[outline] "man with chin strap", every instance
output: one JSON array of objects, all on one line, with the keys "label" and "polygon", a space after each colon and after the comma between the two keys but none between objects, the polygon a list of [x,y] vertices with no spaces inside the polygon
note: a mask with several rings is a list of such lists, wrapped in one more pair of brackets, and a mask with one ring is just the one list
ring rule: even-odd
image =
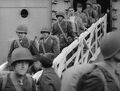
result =
[{"label": "man with chin strap", "polygon": [[13,71],[7,74],[0,78],[0,91],[36,91],[35,84],[35,83],[30,75],[27,74],[27,71],[29,67],[33,62],[34,61],[33,57],[30,52],[27,48],[24,48],[20,47],[22,48],[17,48],[12,52],[11,59],[11,67],[13,67]]},{"label": "man with chin strap", "polygon": [[[7,56],[8,62],[8,66],[11,66],[9,65],[11,61],[11,55],[14,50],[15,49],[19,47],[21,47],[28,48],[33,56],[38,55],[39,55],[35,42],[35,38],[34,40],[31,40],[27,38],[28,30],[27,26],[23,25],[19,25],[16,30],[16,33],[18,37],[18,39],[13,40],[11,44],[10,49],[8,53],[8,58]],[[8,69],[11,70],[11,68]]]},{"label": "man with chin strap", "polygon": [[47,53],[52,54],[55,58],[60,52],[59,40],[57,36],[54,36],[50,34],[50,30],[46,27],[43,27],[41,31],[40,30],[41,36],[39,40],[39,54],[42,55],[46,54]]}]

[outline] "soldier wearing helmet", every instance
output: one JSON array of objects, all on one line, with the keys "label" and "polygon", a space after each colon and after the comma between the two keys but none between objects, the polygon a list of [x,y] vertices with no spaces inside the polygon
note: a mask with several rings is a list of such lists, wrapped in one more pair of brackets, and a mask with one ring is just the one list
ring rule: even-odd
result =
[{"label": "soldier wearing helmet", "polygon": [[87,0],[89,1],[86,1],[86,10],[85,8],[84,12],[87,16],[89,25],[88,23],[89,28],[93,23],[95,23],[97,20],[97,15],[96,10],[93,9],[93,5],[91,1]]},{"label": "soldier wearing helmet", "polygon": [[74,31],[73,33],[72,23],[69,21],[65,20],[65,17],[64,12],[60,12],[62,11],[56,13],[58,14],[56,16],[58,21],[57,22],[53,24],[52,31],[52,35],[57,35],[60,41],[60,50],[61,50],[65,47],[67,46],[74,40],[75,36]]},{"label": "soldier wearing helmet", "polygon": [[42,55],[47,54],[45,53],[50,53],[54,55],[55,58],[60,52],[59,40],[57,36],[54,36],[50,34],[50,31],[47,27],[43,27],[40,32],[41,34],[41,36],[39,40],[39,54]]},{"label": "soldier wearing helmet", "polygon": [[[29,67],[33,62],[34,61],[33,57],[30,52],[27,48],[22,48],[23,47],[19,48],[16,48],[12,53],[11,59],[11,63],[10,64],[12,68],[13,66],[13,71],[7,74],[6,77],[2,78],[0,78],[0,85],[1,83],[0,87],[0,91],[24,91],[26,88],[26,91],[36,91],[35,84],[35,83],[30,75],[26,74]],[[4,85],[4,87],[1,86]]]},{"label": "soldier wearing helmet", "polygon": [[[43,27],[40,32],[41,34],[40,38],[39,39],[38,44],[39,48],[38,46],[40,56],[47,55],[52,55],[53,59],[60,53],[59,40],[57,36],[50,35],[50,31],[47,27]],[[29,69],[28,73],[29,72],[31,74],[33,74],[40,70],[41,70],[40,65],[38,59],[39,56],[34,57],[37,58],[37,59]]]},{"label": "soldier wearing helmet", "polygon": [[11,59],[11,55],[14,49],[19,48],[17,47],[21,47],[28,48],[29,49],[32,55],[39,55],[39,54],[34,41],[36,39],[32,40],[29,40],[27,37],[27,35],[28,31],[27,26],[23,25],[19,25],[16,29],[16,33],[18,37],[18,39],[13,40],[13,42],[11,44],[10,49],[8,55],[8,64]]},{"label": "soldier wearing helmet", "polygon": [[21,25],[17,27],[16,32],[17,33],[22,33],[27,34],[28,32],[27,27],[25,25]]},{"label": "soldier wearing helmet", "polygon": [[61,16],[61,17],[65,18],[65,16],[64,12],[61,11],[57,13],[56,16],[57,18]]},{"label": "soldier wearing helmet", "polygon": [[82,12],[82,8],[83,9],[81,4],[79,3],[77,3],[77,11],[75,12],[73,8],[74,7],[69,7],[68,10],[68,20],[72,22],[73,30],[77,36],[78,36],[86,30],[87,24],[87,18],[86,14]]}]

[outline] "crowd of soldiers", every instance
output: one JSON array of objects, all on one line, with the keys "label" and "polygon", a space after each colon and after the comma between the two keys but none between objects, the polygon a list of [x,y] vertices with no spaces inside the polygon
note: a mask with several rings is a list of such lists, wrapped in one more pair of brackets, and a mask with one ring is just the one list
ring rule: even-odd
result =
[{"label": "crowd of soldiers", "polygon": [[[82,4],[78,3],[77,6],[77,11],[75,12],[73,8],[69,7],[68,11],[66,14],[63,12],[57,12],[56,16],[57,20],[52,25],[52,31],[46,27],[43,27],[40,31],[41,37],[40,35],[39,41],[38,39],[36,43],[36,36],[34,40],[33,40],[28,39],[27,36],[28,30],[26,26],[24,25],[17,26],[16,33],[18,35],[18,39],[15,39],[11,44],[7,59],[8,59],[8,66],[7,70],[9,70],[8,74],[5,75],[0,77],[0,91],[120,91],[120,74],[116,71],[117,63],[120,62],[120,45],[119,41],[120,35],[119,37],[120,32],[112,32],[105,36],[100,43],[101,51],[104,59],[105,60],[100,63],[89,66],[87,65],[83,67],[81,67],[81,65],[74,67],[69,68],[71,69],[66,70],[62,76],[62,78],[59,78],[55,71],[52,67],[52,63],[55,57],[57,57],[62,50],[69,45],[78,37],[85,31],[102,16],[101,11],[101,6],[95,2],[94,1],[96,0],[87,0],[86,3],[86,7],[83,11],[83,7]],[[41,71],[40,75],[37,80],[31,77],[35,74],[35,73]],[[82,72],[84,73],[82,77],[78,75],[82,74],[81,70],[86,68],[90,70],[86,72]]]}]

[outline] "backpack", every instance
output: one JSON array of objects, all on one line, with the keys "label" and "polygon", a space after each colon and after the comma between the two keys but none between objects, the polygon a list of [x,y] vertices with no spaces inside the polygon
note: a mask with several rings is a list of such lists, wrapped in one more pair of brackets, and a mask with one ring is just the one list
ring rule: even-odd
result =
[{"label": "backpack", "polygon": [[[3,77],[2,75],[2,81],[3,79],[2,84],[2,91],[4,91],[7,81],[9,72],[7,75],[6,73]],[[30,87],[32,87],[32,77],[28,74],[26,75],[30,84]]]},{"label": "backpack", "polygon": [[[98,70],[99,68],[101,72],[100,74],[100,78],[103,82],[104,83],[104,87],[105,91],[109,91],[107,82],[106,77],[108,76],[109,72],[105,69],[101,66],[103,65],[99,65],[99,63],[95,63],[91,64],[84,64],[71,67],[64,72],[62,78],[62,83],[61,81],[62,86],[61,87],[61,91],[76,91],[76,88],[80,78],[81,78],[86,74],[92,72],[97,66]],[[114,80],[114,82],[116,85],[117,86],[116,82]],[[111,77],[113,78],[112,74]]]}]

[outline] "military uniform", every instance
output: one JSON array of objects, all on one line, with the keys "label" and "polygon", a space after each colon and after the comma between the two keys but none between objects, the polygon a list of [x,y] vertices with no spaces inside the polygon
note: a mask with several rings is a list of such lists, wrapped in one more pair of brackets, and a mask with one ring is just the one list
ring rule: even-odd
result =
[{"label": "military uniform", "polygon": [[102,66],[99,66],[91,72],[87,74],[86,74],[81,78],[80,78],[78,83],[77,86],[77,90],[75,91],[120,91],[116,84],[116,82],[115,83],[113,76],[112,78],[111,73],[112,75],[114,74],[118,80],[117,81],[118,83],[120,80],[120,73],[116,71],[117,72],[113,73],[113,69],[106,63],[102,63]]},{"label": "military uniform", "polygon": [[112,78],[113,73],[118,80],[116,80],[119,84],[120,73],[117,71],[116,70],[114,74],[113,72],[114,72],[112,68],[111,68],[109,64],[103,61],[104,62],[101,62],[93,64],[84,64],[76,66],[69,68],[64,72],[66,73],[63,73],[61,91],[120,91],[113,77]]},{"label": "military uniform", "polygon": [[93,6],[93,8],[96,12],[96,18],[98,21],[99,17],[100,19],[102,15],[101,10],[101,5],[96,3],[94,3]]},{"label": "military uniform", "polygon": [[[17,47],[21,47],[28,48],[33,56],[35,55],[39,55],[39,53],[36,47],[35,40],[33,40],[33,41],[28,39],[25,35],[27,34],[27,27],[23,25],[21,25],[17,27],[16,32],[19,38],[19,39],[14,40],[11,44],[10,49],[8,53],[8,60],[9,64],[11,60],[11,55],[14,49],[19,48]],[[23,36],[24,35],[23,39],[21,36]],[[21,37],[21,38],[20,39],[20,37]]]},{"label": "military uniform", "polygon": [[78,12],[75,16],[75,21],[77,29],[77,34],[78,36],[82,33],[87,29],[87,18],[85,14],[84,13],[78,14]]},{"label": "military uniform", "polygon": [[75,36],[72,29],[72,25],[70,21],[67,21],[63,20],[60,24],[61,28],[62,28],[64,33],[66,36],[68,41],[67,42],[65,38],[64,37],[64,36],[59,27],[58,22],[56,22],[53,26],[52,34],[55,35],[57,35],[60,41],[60,50],[61,50],[65,47],[69,45],[74,39]]},{"label": "military uniform", "polygon": [[84,11],[84,12],[87,16],[88,17],[88,21],[89,27],[94,23],[96,22],[97,18],[97,14],[96,10],[93,9],[93,6],[91,2],[89,1],[85,3],[91,6],[91,8],[86,8]]},{"label": "military uniform", "polygon": [[10,66],[13,67],[13,71],[11,71],[7,74],[1,77],[0,80],[0,91],[36,91],[35,82],[34,82],[32,77],[28,74],[27,75],[27,71],[30,65],[33,64],[34,60],[33,56],[32,55],[28,49],[26,48],[20,47],[22,48],[18,47],[20,48],[16,48],[12,53],[11,58],[11,62]]},{"label": "military uniform", "polygon": [[[27,76],[25,76],[23,81],[23,85],[20,85],[18,81],[17,85],[23,90],[21,91],[36,91],[35,84],[35,83],[32,79],[31,77],[31,83],[28,79]],[[3,80],[4,79],[0,78],[0,91],[13,91],[17,91],[11,79],[10,74],[7,75],[7,80],[3,90],[2,90]],[[15,79],[14,78],[14,80],[15,80]]]},{"label": "military uniform", "polygon": [[82,20],[83,25],[87,28],[88,28],[88,19],[87,15],[83,12],[80,13],[78,12],[75,13],[76,16],[81,18]]},{"label": "military uniform", "polygon": [[39,43],[39,54],[42,54],[51,53],[56,57],[60,52],[59,39],[58,40],[57,36],[50,35],[50,31],[46,30],[48,29],[44,29],[40,31],[42,32],[40,33],[45,32],[49,33],[48,34],[48,37],[45,39],[44,37],[40,38]]},{"label": "military uniform", "polygon": [[39,53],[35,45],[35,42],[31,40],[28,40],[27,38],[22,40],[18,39],[13,41],[10,48],[8,55],[8,62],[10,60],[12,52],[13,52],[13,50],[19,47],[21,47],[28,48],[30,51],[32,55],[39,55]]}]

